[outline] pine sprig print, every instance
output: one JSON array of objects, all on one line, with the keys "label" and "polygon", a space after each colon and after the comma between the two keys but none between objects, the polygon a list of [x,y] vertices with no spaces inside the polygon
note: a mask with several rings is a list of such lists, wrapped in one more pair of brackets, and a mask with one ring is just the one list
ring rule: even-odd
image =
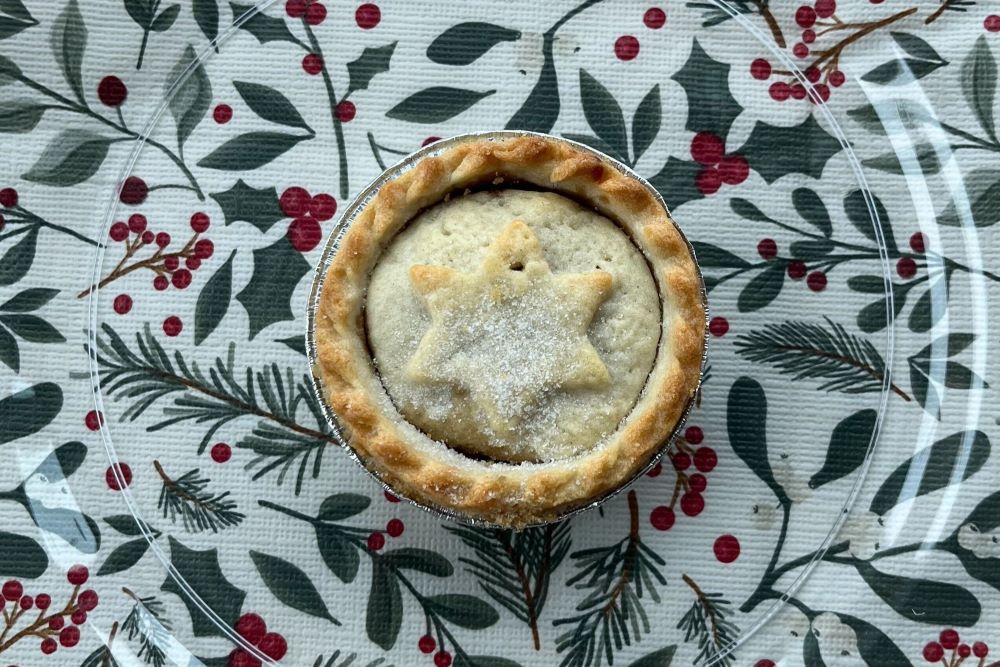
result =
[{"label": "pine sprig print", "polygon": [[459,559],[478,580],[480,587],[496,602],[508,610],[531,629],[534,648],[538,651],[541,647],[538,624],[548,596],[551,573],[556,570],[568,554],[572,541],[569,521],[564,521],[557,524],[517,531],[459,526],[445,526],[446,530],[459,537],[475,553],[475,558],[463,557]]},{"label": "pine sprig print", "polygon": [[168,476],[159,461],[154,461],[153,465],[162,483],[157,507],[162,511],[164,517],[175,523],[180,518],[186,531],[191,532],[201,532],[208,530],[215,532],[241,523],[246,516],[237,510],[237,505],[230,497],[230,491],[217,494],[208,490],[209,479],[200,475],[200,469],[194,469],[175,479]]},{"label": "pine sprig print", "polygon": [[[322,655],[318,656],[313,663],[312,667],[348,667],[356,664],[355,661],[358,657],[356,653],[343,653],[339,650],[336,650],[327,658]],[[390,664],[386,663],[385,658],[378,658],[366,663],[365,662],[363,667],[394,667]]]},{"label": "pine sprig print", "polygon": [[139,647],[135,655],[146,664],[155,667],[162,667],[167,663],[164,648],[170,643],[172,635],[169,622],[165,619],[163,603],[154,597],[140,597],[126,587],[122,591],[135,602],[132,608],[121,625],[121,629],[129,641],[138,641]]},{"label": "pine sprig print", "polygon": [[578,614],[554,621],[554,626],[569,625],[569,629],[556,638],[557,651],[565,654],[559,667],[598,667],[603,664],[613,665],[615,652],[637,641],[652,630],[643,603],[646,596],[659,604],[658,586],[665,586],[667,581],[659,569],[666,563],[657,553],[643,543],[639,531],[638,505],[635,491],[629,491],[630,532],[627,536],[615,544],[576,552],[571,557],[579,571],[568,580],[567,585],[589,592],[576,608]]},{"label": "pine sprig print", "polygon": [[[256,480],[276,470],[279,486],[291,471],[295,472],[295,492],[300,494],[307,472],[318,477],[324,448],[329,444],[336,444],[305,375],[297,376],[290,368],[283,371],[274,363],[257,370],[251,368],[237,369],[235,363],[235,344],[230,344],[226,358],[217,357],[207,371],[194,362],[188,362],[179,351],[169,354],[152,334],[148,325],[135,336],[134,349],[106,323],[93,351],[99,368],[99,381],[105,392],[114,400],[131,402],[122,413],[122,420],[134,421],[161,402],[167,403],[162,409],[163,418],[146,428],[152,432],[185,423],[204,424],[208,426],[198,446],[198,454],[204,451],[218,430],[230,422],[243,417],[257,417],[259,422],[236,443],[237,447],[252,450],[256,455],[248,464]],[[300,416],[316,423],[315,427],[302,425]]]},{"label": "pine sprig print", "polygon": [[715,593],[707,594],[686,574],[681,577],[695,594],[696,598],[689,609],[678,623],[677,628],[684,632],[684,642],[697,641],[699,652],[695,659],[697,665],[709,664],[729,667],[735,660],[735,655],[729,651],[739,634],[739,628],[727,618],[731,611],[729,601],[725,600],[721,594]]},{"label": "pine sprig print", "polygon": [[[823,381],[819,389],[853,394],[881,391],[885,378],[885,361],[874,345],[866,339],[846,331],[845,327],[825,317],[826,325],[801,321],[789,321],[767,325],[760,329],[738,336],[735,342],[737,353],[750,361],[775,366],[781,374],[791,375],[793,381],[808,379]],[[907,402],[912,397],[893,383],[890,389]]]}]

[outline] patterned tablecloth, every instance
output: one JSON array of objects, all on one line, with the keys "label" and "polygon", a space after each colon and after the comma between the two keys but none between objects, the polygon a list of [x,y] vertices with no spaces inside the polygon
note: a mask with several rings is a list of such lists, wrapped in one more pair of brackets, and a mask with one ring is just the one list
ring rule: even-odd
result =
[{"label": "patterned tablecloth", "polygon": [[[989,360],[989,301],[998,291],[996,222],[1000,221],[1000,148],[997,102],[1000,7],[988,0],[817,0],[812,4],[745,0],[673,2],[379,2],[290,0],[263,8],[218,0],[0,0],[0,491],[1,664],[257,666],[270,657],[290,665],[740,665],[991,665],[1000,657],[1000,501],[995,390],[1000,366]],[[635,168],[659,189],[696,247],[710,291],[710,369],[688,427],[655,470],[600,508],[557,525],[517,533],[471,528],[436,518],[385,493],[336,446],[309,386],[303,334],[311,271],[345,204],[387,165],[440,136],[507,127],[553,133],[593,145]]]}]

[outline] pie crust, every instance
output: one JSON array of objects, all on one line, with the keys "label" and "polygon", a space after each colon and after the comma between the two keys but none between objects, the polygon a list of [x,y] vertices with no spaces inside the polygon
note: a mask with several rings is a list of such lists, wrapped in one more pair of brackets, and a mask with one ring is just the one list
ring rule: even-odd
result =
[{"label": "pie crust", "polygon": [[[314,318],[315,372],[322,394],[347,442],[366,468],[396,493],[415,502],[464,519],[517,528],[555,520],[573,510],[604,498],[630,481],[651,463],[683,418],[699,384],[705,344],[706,313],[703,284],[690,247],[651,188],[613,162],[579,145],[550,137],[518,134],[465,138],[418,160],[412,168],[381,184],[343,234],[327,269]],[[584,203],[620,225],[643,254],[656,281],[661,305],[659,343],[646,383],[631,410],[614,431],[586,451],[549,461],[514,463],[470,457],[426,435],[402,416],[387,392],[371,355],[365,325],[366,299],[373,269],[396,235],[422,211],[464,191],[520,184],[558,193]]]}]

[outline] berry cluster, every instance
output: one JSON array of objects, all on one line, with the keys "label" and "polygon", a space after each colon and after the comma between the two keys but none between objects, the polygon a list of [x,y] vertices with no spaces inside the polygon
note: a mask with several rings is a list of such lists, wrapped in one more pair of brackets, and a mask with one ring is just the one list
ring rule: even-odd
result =
[{"label": "berry cluster", "polygon": [[[384,534],[388,534],[391,538],[396,538],[402,535],[405,529],[405,526],[402,520],[398,518],[393,518],[388,521],[384,532],[378,531],[370,533],[367,539],[367,548],[371,551],[378,551],[384,548],[386,542]],[[397,498],[389,502],[399,502]],[[386,497],[390,495],[387,492]]]},{"label": "berry cluster", "polygon": [[[276,661],[282,659],[287,652],[287,642],[281,634],[268,631],[266,623],[260,615],[253,613],[248,613],[241,616],[234,625],[235,631],[250,644],[255,647],[264,655]],[[262,663],[260,659],[241,648],[236,648],[230,653],[227,663],[228,667],[261,667]]]},{"label": "berry cluster", "polygon": [[821,270],[814,270],[810,272],[806,263],[800,259],[781,260],[778,256],[778,247],[776,241],[770,238],[763,238],[758,242],[757,251],[761,258],[769,261],[776,260],[786,261],[786,273],[790,279],[798,281],[804,278],[809,289],[816,292],[822,291],[826,288],[828,281],[826,273]]},{"label": "berry cluster", "polygon": [[[26,637],[35,637],[41,640],[40,651],[47,655],[54,653],[59,647],[71,648],[77,645],[80,639],[80,626],[87,622],[88,613],[98,607],[99,595],[92,589],[80,590],[89,578],[89,571],[84,565],[75,565],[67,571],[67,581],[74,587],[66,603],[61,609],[50,611],[53,597],[47,593],[39,593],[33,596],[25,594],[23,584],[17,580],[8,580],[0,589],[0,609],[3,613],[4,628],[0,638],[9,637],[0,646],[0,652],[4,651]],[[35,608],[38,612],[30,624],[18,630],[14,630],[19,622]]]},{"label": "berry cluster", "polygon": [[746,180],[749,175],[749,164],[742,156],[734,154],[726,155],[724,142],[721,138],[711,132],[699,132],[693,138],[690,147],[690,152],[693,159],[704,167],[695,177],[695,183],[700,192],[707,196],[716,193],[723,184],[736,185]]},{"label": "berry cluster", "polygon": [[923,657],[928,662],[934,663],[941,662],[947,667],[957,667],[971,656],[978,658],[978,666],[982,667],[989,652],[989,648],[986,643],[979,641],[975,642],[971,645],[962,642],[959,633],[953,629],[945,629],[940,634],[938,640],[929,642],[923,649]]},{"label": "berry cluster", "polygon": [[[619,60],[626,61],[632,60],[638,56],[640,48],[639,40],[634,35],[622,35],[617,38],[614,43],[614,51],[615,55]],[[663,27],[666,22],[666,14],[664,10],[658,7],[650,7],[645,12],[643,16],[643,23],[648,29],[657,30]]]},{"label": "berry cluster", "polygon": [[[828,52],[821,53],[815,64],[806,68],[804,74],[813,87],[816,95],[809,95],[805,86],[797,82],[791,71],[774,69],[769,61],[762,58],[755,59],[750,66],[750,74],[754,79],[766,81],[776,74],[785,78],[774,82],[768,87],[771,98],[780,102],[790,99],[808,99],[812,102],[825,102],[830,98],[831,88],[841,87],[847,78],[839,68],[840,51],[846,43],[842,41]],[[851,27],[836,17],[836,0],[815,0],[813,5],[800,5],[795,12],[795,23],[802,29],[801,38],[791,49],[795,58],[804,59],[814,53],[813,43],[824,34]]]},{"label": "berry cluster", "polygon": [[435,638],[429,634],[425,634],[419,638],[417,646],[421,653],[428,654],[434,653],[433,660],[435,667],[449,667],[452,663],[452,655],[446,650],[442,649],[435,652],[437,645]]},{"label": "berry cluster", "polygon": [[330,220],[337,211],[337,202],[330,194],[322,193],[312,196],[304,187],[293,186],[284,190],[279,200],[281,210],[287,216],[293,218],[287,229],[286,235],[294,248],[303,253],[314,249],[319,243],[322,237],[320,222]]},{"label": "berry cluster", "polygon": [[[704,433],[699,426],[690,426],[685,431],[682,440],[676,440],[667,455],[675,472],[675,481],[673,493],[669,505],[661,505],[654,508],[650,515],[650,523],[658,530],[665,531],[672,528],[676,520],[675,508],[679,498],[681,511],[689,517],[698,516],[703,510],[705,505],[704,494],[708,481],[706,475],[716,467],[718,461],[716,452],[711,447],[701,446],[704,440]],[[663,465],[661,461],[647,474],[651,477],[657,477],[663,472]],[[697,472],[688,473],[693,464]]]},{"label": "berry cluster", "polygon": [[[327,8],[317,0],[287,0],[285,5],[286,13],[290,18],[299,18],[309,26],[317,26],[323,23],[327,16]],[[371,3],[366,3],[359,6],[355,12],[355,21],[360,28],[367,30],[375,28],[381,20],[381,13],[378,5]],[[321,54],[309,52],[303,57],[302,68],[308,75],[316,75],[323,71],[324,62]],[[348,122],[354,115],[353,110],[354,104],[343,100],[337,107],[336,112],[339,119],[343,122]],[[346,120],[340,116],[351,115]]]},{"label": "berry cluster", "polygon": [[301,18],[310,25],[315,26],[322,24],[327,16],[327,9],[322,3],[315,0],[287,0],[285,7],[287,15],[292,18]]}]

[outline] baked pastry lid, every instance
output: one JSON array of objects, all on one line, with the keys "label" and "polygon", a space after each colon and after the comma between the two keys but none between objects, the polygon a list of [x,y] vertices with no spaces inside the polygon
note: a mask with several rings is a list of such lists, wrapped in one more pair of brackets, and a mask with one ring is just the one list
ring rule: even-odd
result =
[{"label": "baked pastry lid", "polygon": [[[506,529],[510,527],[471,516],[451,508],[415,500],[387,483],[374,468],[368,465],[348,443],[337,415],[327,401],[323,382],[318,371],[318,345],[316,331],[322,292],[329,269],[348,229],[375,197],[382,186],[414,168],[423,158],[439,154],[457,145],[471,141],[487,141],[526,137],[537,137],[560,142],[596,157],[606,164],[642,185],[663,209],[669,213],[665,200],[649,182],[625,164],[583,143],[542,133],[516,130],[496,130],[461,134],[439,140],[405,156],[387,169],[360,191],[343,211],[327,240],[314,274],[308,297],[305,339],[306,352],[310,367],[311,386],[334,438],[351,458],[388,493],[418,508],[434,515],[476,527]],[[610,491],[581,505],[571,507],[548,520],[519,525],[518,529],[547,525],[595,508],[622,492],[657,465],[673,440],[680,434],[697,399],[706,369],[709,334],[708,324],[710,316],[704,279],[693,247],[689,239],[680,233],[694,262],[700,285],[699,290],[705,322],[698,381],[673,429],[644,467]],[[677,224],[670,215],[671,224]]]}]

